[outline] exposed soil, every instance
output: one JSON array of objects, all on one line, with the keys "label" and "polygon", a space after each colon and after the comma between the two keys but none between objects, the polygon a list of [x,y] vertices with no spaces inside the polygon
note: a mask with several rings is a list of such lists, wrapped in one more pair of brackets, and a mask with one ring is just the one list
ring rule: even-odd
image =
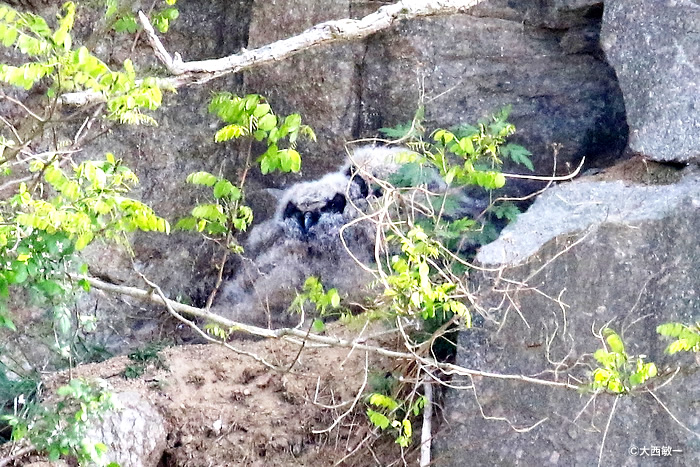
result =
[{"label": "exposed soil", "polygon": [[678,182],[683,176],[682,166],[675,164],[667,164],[648,160],[640,156],[635,156],[629,159],[621,161],[587,178],[590,180],[603,181],[611,181],[622,180],[636,184],[653,185],[664,185]]},{"label": "exposed soil", "polygon": [[[101,363],[80,366],[72,372],[72,377],[106,379],[116,392],[136,391],[148,398],[166,419],[168,436],[167,447],[159,466],[320,466],[333,465],[358,466],[403,464],[416,465],[416,447],[401,455],[401,451],[389,436],[378,437],[368,424],[363,397],[359,399],[356,406],[331,429],[322,433],[350,409],[364,383],[364,393],[371,392],[373,381],[394,370],[397,361],[355,350],[305,346],[300,353],[300,346],[292,342],[243,340],[232,342],[234,346],[284,370],[274,370],[253,358],[217,345],[195,345],[166,348],[159,355],[167,369],[152,363],[139,378],[125,379],[122,375],[126,368],[134,363],[126,357],[117,357]],[[65,371],[47,383],[47,387],[64,384],[70,376]],[[39,459],[32,455],[9,465],[26,465]]]}]

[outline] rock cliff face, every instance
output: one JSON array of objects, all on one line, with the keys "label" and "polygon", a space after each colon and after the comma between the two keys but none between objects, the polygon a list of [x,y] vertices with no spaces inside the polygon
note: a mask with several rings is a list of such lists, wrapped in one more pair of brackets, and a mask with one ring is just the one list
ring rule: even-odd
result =
[{"label": "rock cliff face", "polygon": [[[320,143],[301,145],[303,175],[249,176],[248,197],[260,222],[274,213],[265,188],[283,188],[337,169],[345,158],[344,143],[355,138],[376,136],[378,129],[409,121],[423,102],[427,130],[472,122],[504,106],[512,105],[512,120],[520,130],[515,140],[531,150],[538,173],[552,173],[552,144],[562,144],[556,167],[566,173],[585,156],[590,167],[605,166],[619,158],[626,149],[659,161],[697,164],[700,139],[698,116],[698,2],[691,1],[611,0],[605,3],[588,0],[486,0],[472,14],[407,21],[362,41],[329,46],[302,53],[288,60],[169,94],[157,116],[159,127],[118,128],[86,150],[81,157],[98,158],[109,151],[124,159],[143,181],[138,195],[170,220],[185,215],[199,194],[185,183],[186,174],[203,169],[237,179],[243,165],[236,144],[214,144],[213,135],[220,123],[205,110],[212,91],[265,94],[278,113],[298,112],[315,128]],[[458,363],[471,368],[514,374],[535,375],[559,382],[590,375],[591,355],[602,343],[592,335],[606,323],[623,335],[629,354],[645,354],[667,375],[676,361],[663,354],[663,343],[653,331],[658,323],[675,320],[691,323],[699,319],[700,183],[697,173],[689,168],[668,186],[639,186],[615,182],[580,182],[558,186],[543,196],[495,243],[481,250],[478,261],[498,271],[480,275],[473,283],[485,315],[474,328],[459,335]],[[602,451],[607,464],[636,465],[639,458],[629,452],[634,447],[668,446],[684,451],[671,457],[678,466],[698,464],[699,438],[678,425],[700,432],[698,371],[687,371],[651,395],[619,399],[612,419],[613,397],[601,396],[589,405],[586,397],[564,389],[498,380],[468,380],[472,392],[452,392],[447,396],[446,425],[435,454],[436,465],[596,465],[606,425],[611,422]],[[191,60],[219,57],[296,34],[321,21],[367,15],[383,2],[346,0],[228,1],[179,0],[180,17],[163,40],[167,49]],[[172,296],[190,297],[199,304],[211,288],[214,275],[211,248],[192,236],[176,233],[168,237],[141,233],[134,238],[135,266]],[[96,292],[79,304],[95,312],[104,325],[96,339],[114,353],[163,333],[158,312]],[[93,266],[92,273],[119,283],[134,281],[128,256],[96,245],[87,255]],[[109,34],[93,39],[102,59],[117,64],[132,54],[133,38]],[[82,10],[75,43],[89,36],[102,12]],[[134,61],[142,68],[159,67],[147,45],[138,43]],[[18,1],[51,18],[57,2]],[[516,184],[514,192],[528,192],[539,186]],[[11,106],[0,100],[0,110],[9,117]],[[32,348],[33,342],[17,342],[17,347]]]},{"label": "rock cliff face", "polygon": [[[605,3],[601,43],[620,81],[630,127],[629,149],[649,159],[690,166],[674,175],[672,169],[640,159],[629,161],[593,179],[557,186],[545,194],[494,242],[482,248],[476,259],[487,269],[471,279],[483,315],[479,325],[460,334],[457,362],[466,367],[491,372],[543,377],[552,382],[589,381],[597,364],[591,354],[602,345],[601,329],[606,326],[622,334],[629,355],[641,355],[657,364],[663,376],[637,397],[601,395],[595,398],[557,388],[489,378],[464,380],[472,391],[450,390],[447,397],[447,421],[436,452],[437,465],[602,465],[638,465],[648,455],[661,456],[660,449],[665,446],[664,460],[671,465],[686,465],[700,462],[700,420],[694,408],[700,396],[697,360],[690,355],[671,357],[663,352],[667,343],[655,332],[657,325],[669,322],[696,323],[700,318],[697,277],[700,271],[697,230],[700,226],[700,178],[697,167],[699,126],[698,121],[697,27],[700,10],[696,2],[609,1]],[[679,367],[683,368],[670,385],[661,384]],[[503,440],[494,449],[493,439]],[[666,185],[644,185],[656,181]]]},{"label": "rock cliff face", "polygon": [[[557,186],[541,196],[529,210],[503,232],[499,239],[481,249],[476,260],[489,271],[474,277],[474,286],[484,318],[481,325],[460,334],[457,361],[463,366],[490,372],[536,376],[558,382],[588,381],[595,364],[591,354],[603,344],[598,334],[605,325],[622,334],[629,355],[645,355],[646,361],[655,361],[664,380],[681,364],[685,369],[668,385],[651,394],[643,393],[638,397],[623,396],[618,403],[602,451],[605,464],[636,465],[639,459],[629,452],[633,447],[670,446],[683,451],[668,461],[673,465],[687,465],[699,461],[700,437],[685,430],[699,431],[700,418],[694,408],[700,396],[700,375],[691,355],[671,357],[662,352],[668,343],[655,333],[657,325],[668,322],[695,323],[700,317],[699,263],[697,230],[700,226],[700,177],[697,171],[685,175],[679,183],[662,186],[643,186],[619,182],[583,181]],[[601,394],[590,404],[591,394],[513,381],[475,378],[466,382],[474,391],[449,391],[447,423],[438,447],[438,465],[596,465],[615,397]],[[491,447],[494,439],[503,440],[496,449]]]},{"label": "rock cliff face", "polygon": [[623,92],[630,131],[629,148],[653,160],[686,162],[700,159],[700,50],[700,4],[690,0],[661,2],[646,0],[621,1],[613,0],[606,2],[601,41],[609,61],[615,70]]},{"label": "rock cliff face", "polygon": [[[236,180],[243,164],[235,144],[214,144],[213,134],[220,125],[205,109],[212,91],[265,94],[279,113],[299,112],[315,129],[320,143],[302,145],[302,178],[313,179],[337,168],[345,158],[344,142],[359,137],[377,136],[377,129],[411,120],[418,106],[421,93],[425,93],[426,125],[429,130],[474,121],[506,105],[513,105],[512,119],[520,130],[516,139],[531,150],[538,172],[546,174],[552,170],[552,143],[562,143],[557,167],[566,172],[584,156],[594,165],[613,159],[621,154],[627,138],[623,101],[614,76],[597,43],[602,11],[600,2],[511,2],[499,0],[484,2],[473,14],[410,21],[362,41],[329,46],[302,53],[289,60],[165,95],[165,104],[157,113],[158,127],[119,127],[82,153],[85,158],[99,158],[110,150],[136,171],[142,182],[138,195],[161,215],[173,220],[187,214],[199,194],[184,182],[187,174],[197,170],[219,171]],[[163,39],[166,48],[190,60],[220,57],[294,35],[321,21],[364,16],[380,6],[379,2],[297,0],[293,2],[245,1],[232,2],[180,0],[180,16]],[[192,297],[195,303],[202,303],[213,283],[212,249],[196,237],[176,232],[168,237],[141,233],[134,238],[135,266],[170,294]],[[122,313],[122,301],[96,294],[83,305],[111,321],[101,340],[110,350],[120,351],[125,342],[145,339],[160,331],[157,322],[141,313]],[[132,37],[110,33],[87,39],[100,24],[101,11],[80,10],[75,43],[90,40],[103,60],[116,65],[131,55],[138,67],[160,67],[145,42],[133,43]],[[262,176],[254,171],[249,178],[248,197],[259,223],[273,214],[267,187],[284,188],[300,180],[297,175]],[[128,256],[96,246],[88,255],[94,265],[92,273],[116,282],[128,281],[134,277]],[[56,4],[39,2],[29,5],[52,18]],[[514,185],[521,193],[540,186]],[[119,318],[129,314],[140,317],[135,320]]]}]

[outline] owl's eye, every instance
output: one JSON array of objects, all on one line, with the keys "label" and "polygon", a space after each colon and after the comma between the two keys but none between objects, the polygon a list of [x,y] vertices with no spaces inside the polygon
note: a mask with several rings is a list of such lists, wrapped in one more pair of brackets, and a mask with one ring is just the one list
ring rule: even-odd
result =
[{"label": "owl's eye", "polygon": [[345,175],[351,180],[351,182],[355,184],[359,187],[360,193],[363,198],[367,198],[369,194],[369,187],[366,181],[358,173],[357,175],[357,170],[355,166],[351,166],[346,169]]},{"label": "owl's eye", "polygon": [[289,202],[286,206],[283,212],[283,219],[294,219],[298,225],[302,228],[304,224],[304,214],[293,202]]},{"label": "owl's eye", "polygon": [[347,202],[345,195],[341,193],[338,193],[320,210],[324,213],[342,213],[345,209]]}]

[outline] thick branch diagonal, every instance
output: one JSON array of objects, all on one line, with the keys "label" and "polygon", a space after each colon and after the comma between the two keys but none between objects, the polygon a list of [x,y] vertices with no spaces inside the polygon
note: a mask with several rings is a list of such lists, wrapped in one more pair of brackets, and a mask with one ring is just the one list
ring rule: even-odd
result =
[{"label": "thick branch diagonal", "polygon": [[[341,19],[318,24],[295,36],[285,39],[251,50],[244,50],[240,53],[216,59],[182,62],[179,53],[170,54],[163,45],[145,15],[141,13],[139,17],[149,42],[155,54],[173,77],[158,79],[159,85],[165,88],[175,88],[195,84],[200,84],[225,75],[240,72],[264,64],[283,60],[300,52],[324,45],[361,39],[388,28],[399,21],[421,17],[465,13],[484,0],[404,0],[399,2],[381,7],[375,12],[360,19]],[[81,105],[103,99],[99,94],[86,92],[76,92],[61,95],[61,103],[68,105]]]},{"label": "thick branch diagonal", "polygon": [[[226,57],[201,61],[182,62],[172,61],[166,65],[174,76],[189,73],[209,73],[217,75],[228,73],[236,73],[248,68],[265,63],[282,60],[299,52],[323,45],[337,42],[361,39],[388,28],[398,21],[425,16],[464,13],[483,0],[407,0],[382,7],[375,12],[358,20],[344,19],[325,22],[316,25],[296,36],[278,41],[262,47]],[[159,56],[169,57],[162,46],[155,46]],[[148,35],[156,35],[151,27]]]}]

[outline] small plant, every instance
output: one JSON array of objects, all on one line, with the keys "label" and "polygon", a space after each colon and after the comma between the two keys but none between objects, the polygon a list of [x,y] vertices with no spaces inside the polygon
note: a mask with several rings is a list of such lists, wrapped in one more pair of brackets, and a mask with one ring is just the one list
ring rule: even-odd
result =
[{"label": "small plant", "polygon": [[138,349],[128,355],[129,360],[134,362],[126,367],[122,375],[126,379],[134,379],[143,375],[149,365],[153,365],[158,369],[163,369],[167,371],[168,367],[161,357],[159,353],[164,347],[164,344],[158,343],[151,343],[141,349]]},{"label": "small plant", "polygon": [[657,332],[664,336],[677,339],[667,347],[666,352],[670,354],[674,354],[681,351],[685,351],[700,352],[700,323],[696,323],[694,327],[680,323],[666,323],[657,327]]},{"label": "small plant", "polygon": [[[140,9],[144,9],[144,5],[139,2],[119,0],[105,0],[106,7],[105,18],[110,25],[110,28],[119,33],[128,33],[132,34],[141,30],[141,26],[136,17],[136,12]],[[160,0],[152,3],[148,16],[151,22],[160,33],[167,33],[170,27],[170,23],[179,17],[179,13],[178,9],[174,7],[178,0]]]},{"label": "small plant", "polygon": [[235,253],[243,253],[243,248],[236,240],[236,235],[246,230],[253,220],[253,213],[249,207],[242,204],[242,191],[225,178],[217,177],[207,172],[198,172],[190,174],[187,178],[188,183],[212,188],[213,203],[205,203],[199,204],[192,209],[191,215],[178,221],[175,229],[190,230],[206,233],[210,238],[214,238],[221,247]]},{"label": "small plant", "polygon": [[[406,334],[413,342],[406,343],[421,352],[450,356],[454,351],[454,345],[447,336],[460,322],[467,327],[471,326],[471,312],[467,305],[469,293],[464,280],[470,268],[470,260],[476,245],[487,243],[497,237],[497,226],[514,219],[520,211],[513,203],[494,203],[475,214],[473,207],[464,205],[465,188],[482,188],[485,192],[484,199],[492,198],[492,191],[505,186],[506,178],[502,172],[503,160],[509,159],[533,170],[529,152],[521,146],[506,142],[516,128],[507,121],[509,109],[505,109],[473,126],[465,125],[451,129],[436,129],[424,140],[423,109],[419,108],[413,120],[396,128],[380,130],[387,136],[395,138],[415,151],[409,159],[394,161],[402,165],[383,186],[384,199],[379,203],[385,210],[387,219],[377,226],[385,231],[386,244],[382,246],[382,258],[388,258],[379,265],[379,275],[384,287],[384,308],[392,318],[415,324],[414,330]],[[373,394],[369,397],[367,414],[373,424],[383,430],[393,429],[397,444],[406,447],[412,436],[410,417],[418,415],[426,402],[423,396],[411,402],[380,394]]]},{"label": "small plant", "polygon": [[643,384],[657,375],[657,368],[653,362],[645,363],[643,357],[630,358],[625,351],[623,342],[619,335],[607,327],[603,332],[605,339],[603,348],[599,349],[594,353],[594,357],[600,366],[594,370],[592,377],[593,381],[590,386],[595,391],[606,391],[616,394],[627,394],[635,388]]},{"label": "small plant", "polygon": [[405,448],[411,443],[413,432],[412,424],[410,420],[411,416],[419,416],[426,403],[425,396],[420,396],[414,402],[404,401],[399,401],[392,397],[378,393],[373,393],[367,398],[367,402],[370,407],[367,408],[367,414],[371,423],[378,428],[382,430],[392,429],[395,435],[395,442]]},{"label": "small plant", "polygon": [[27,62],[18,66],[0,64],[0,81],[29,90],[42,80],[48,84],[46,96],[53,101],[48,107],[56,105],[55,98],[65,92],[87,90],[102,95],[107,100],[107,117],[120,122],[134,124],[143,123],[156,124],[155,120],[141,111],[154,110],[161,105],[162,93],[154,77],[137,80],[132,62],[127,59],[123,64],[123,71],[113,71],[84,47],[74,49],[70,33],[74,24],[76,8],[75,3],[68,1],[63,6],[56,30],[52,30],[41,16],[30,13],[21,13],[5,5],[0,5],[0,43],[6,47],[14,47],[29,58]]},{"label": "small plant", "polygon": [[[263,96],[252,94],[241,97],[228,93],[220,93],[215,95],[209,106],[209,110],[228,124],[216,132],[215,141],[220,142],[241,138],[263,142],[267,145],[267,150],[257,158],[262,173],[266,174],[278,170],[284,172],[299,172],[301,165],[301,156],[295,149],[298,138],[303,137],[316,141],[316,137],[312,129],[308,125],[303,125],[300,114],[292,114],[282,119],[276,116]],[[287,147],[281,148],[284,143]],[[246,161],[246,170],[249,165]]]},{"label": "small plant", "polygon": [[420,227],[416,227],[399,239],[402,254],[392,256],[391,263],[393,274],[386,278],[388,286],[385,290],[384,294],[392,300],[392,307],[398,316],[418,316],[425,320],[433,319],[438,316],[445,321],[455,314],[465,319],[466,325],[470,326],[471,321],[470,314],[466,306],[453,295],[457,288],[457,284],[436,273],[435,260],[443,255],[439,244],[428,236]]},{"label": "small plant", "polygon": [[[68,274],[85,274],[88,268],[78,260],[75,254],[97,238],[114,241],[127,245],[126,234],[135,230],[169,232],[169,223],[158,216],[147,205],[126,196],[138,181],[137,177],[109,152],[104,161],[87,161],[73,166],[71,171],[64,170],[56,160],[46,164],[36,160],[31,169],[43,176],[31,187],[22,182],[15,196],[0,202],[0,262],[0,297],[8,297],[14,286],[29,289],[34,300],[38,303],[49,307],[56,337],[55,341],[56,351],[64,358],[70,357],[72,341],[77,335],[73,326],[84,332],[94,331],[94,318],[87,316],[78,316],[78,322],[73,323],[73,314],[68,306],[77,291],[90,288],[86,280],[72,281]],[[14,330],[14,325],[3,302],[0,306],[0,324]]]},{"label": "small plant", "polygon": [[[175,226],[180,229],[197,231],[204,234],[206,239],[215,241],[224,251],[221,260],[217,263],[218,275],[217,281],[206,303],[206,309],[210,308],[223,281],[223,270],[230,253],[239,254],[244,252],[236,237],[253,222],[253,212],[245,203],[244,187],[248,172],[251,168],[252,146],[254,141],[264,142],[268,148],[256,159],[263,174],[278,170],[284,172],[299,172],[302,158],[295,148],[299,138],[304,137],[315,140],[315,134],[310,127],[301,123],[301,116],[293,114],[279,120],[263,96],[252,94],[242,97],[224,92],[215,95],[209,104],[209,110],[227,124],[217,131],[214,138],[217,143],[236,139],[242,142],[240,153],[244,154],[245,162],[237,185],[222,177],[217,177],[207,172],[191,173],[186,180],[190,183],[211,187],[214,202],[199,204],[191,210],[191,215],[180,220]],[[224,339],[232,332],[210,324],[206,331]],[[280,149],[281,144],[288,146]]]},{"label": "small plant", "polygon": [[322,318],[328,316],[331,311],[339,311],[341,299],[336,288],[324,292],[324,287],[318,278],[313,276],[307,278],[304,284],[302,292],[298,292],[296,297],[290,306],[290,309],[297,311],[304,317],[305,313],[304,305],[308,302],[314,306],[319,318],[315,318],[312,324],[312,329],[317,332],[322,332],[325,328]]},{"label": "small plant", "polygon": [[94,441],[88,437],[88,430],[91,422],[102,417],[106,412],[116,408],[111,393],[107,392],[103,383],[92,384],[80,379],[73,379],[68,385],[60,387],[56,393],[58,401],[50,407],[36,404],[24,416],[12,415],[2,417],[13,427],[12,440],[27,439],[37,450],[47,453],[50,461],[55,461],[62,457],[75,457],[80,465],[94,465],[117,467],[114,463],[108,464],[105,459],[107,448],[103,443]]}]

